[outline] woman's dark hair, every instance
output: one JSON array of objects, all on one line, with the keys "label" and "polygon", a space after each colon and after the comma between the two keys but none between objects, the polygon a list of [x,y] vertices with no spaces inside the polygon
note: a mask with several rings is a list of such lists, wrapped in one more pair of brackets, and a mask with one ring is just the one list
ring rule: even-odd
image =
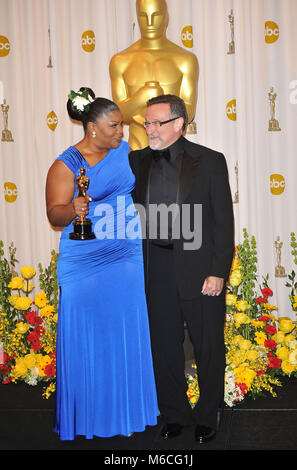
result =
[{"label": "woman's dark hair", "polygon": [[170,106],[170,113],[172,118],[175,117],[182,117],[184,120],[182,131],[184,131],[187,125],[188,121],[188,116],[185,104],[183,100],[179,97],[174,95],[168,94],[166,95],[162,95],[155,97],[151,99],[147,102],[147,107],[151,106],[155,104],[164,103],[168,103]]},{"label": "woman's dark hair", "polygon": [[98,118],[106,117],[111,111],[119,110],[119,107],[112,101],[108,99],[100,97],[96,98],[94,93],[92,89],[85,87],[81,87],[79,91],[88,90],[89,95],[95,100],[90,103],[88,111],[82,111],[78,110],[72,105],[72,101],[68,98],[67,105],[67,110],[70,118],[74,120],[81,121],[83,125],[85,134],[87,131],[87,123],[90,122],[96,123]]}]

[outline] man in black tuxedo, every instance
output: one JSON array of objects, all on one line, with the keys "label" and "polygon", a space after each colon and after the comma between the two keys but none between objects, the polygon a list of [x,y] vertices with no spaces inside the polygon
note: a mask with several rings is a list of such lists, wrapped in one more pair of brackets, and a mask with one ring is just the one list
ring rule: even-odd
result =
[{"label": "man in black tuxedo", "polygon": [[[148,307],[154,365],[160,413],[165,422],[161,434],[166,439],[179,434],[184,426],[195,424],[195,436],[198,443],[206,442],[216,435],[218,409],[222,406],[224,397],[225,352],[224,343],[225,297],[225,283],[228,278],[233,256],[234,245],[233,236],[233,210],[226,163],[223,155],[210,149],[190,142],[182,136],[187,124],[187,113],[183,100],[173,95],[164,95],[151,99],[147,104],[146,121],[144,125],[149,138],[149,147],[142,150],[132,151],[129,156],[131,167],[136,179],[133,197],[135,203],[146,210],[146,222],[143,226],[143,247]],[[192,409],[186,396],[187,384],[185,376],[184,337],[184,322],[186,322],[194,350],[200,393],[198,404]],[[151,210],[161,204],[172,207],[173,211],[168,211],[166,223]]]}]

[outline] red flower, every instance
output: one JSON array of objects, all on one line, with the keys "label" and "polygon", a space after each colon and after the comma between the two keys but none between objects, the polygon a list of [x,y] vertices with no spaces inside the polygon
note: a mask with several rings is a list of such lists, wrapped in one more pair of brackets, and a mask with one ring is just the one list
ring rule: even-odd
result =
[{"label": "red flower", "polygon": [[36,327],[27,337],[28,342],[33,342],[37,340],[38,340],[39,336],[39,334],[36,330]]},{"label": "red flower", "polygon": [[36,312],[32,311],[28,311],[25,316],[26,320],[32,325],[36,324],[35,323],[35,320]]},{"label": "red flower", "polygon": [[260,321],[264,321],[266,322],[270,321],[270,317],[266,315],[262,315],[258,320]]},{"label": "red flower", "polygon": [[265,373],[265,371],[264,370],[260,370],[258,371],[257,372],[257,376],[264,375]]},{"label": "red flower", "polygon": [[279,358],[275,357],[270,357],[268,367],[271,368],[277,369],[280,368],[281,364],[281,360]]},{"label": "red flower", "polygon": [[41,317],[36,315],[35,320],[35,325],[40,325],[43,321],[43,319]]},{"label": "red flower", "polygon": [[44,327],[43,327],[39,325],[35,328],[35,329],[39,337],[40,334],[44,334],[45,332],[45,331]]},{"label": "red flower", "polygon": [[240,389],[243,394],[247,392],[248,388],[246,384],[244,383],[236,383],[236,384]]},{"label": "red flower", "polygon": [[260,298],[256,299],[256,302],[257,304],[262,303],[267,303],[268,302],[266,298],[262,297],[258,297]]},{"label": "red flower", "polygon": [[269,334],[272,335],[276,333],[277,331],[276,327],[271,325],[265,325],[267,326],[263,329]]},{"label": "red flower", "polygon": [[42,349],[42,346],[38,339],[37,339],[33,341],[31,345],[31,348],[35,351]]},{"label": "red flower", "polygon": [[274,340],[270,339],[269,339],[264,342],[264,346],[268,349],[272,350],[276,348],[277,344]]},{"label": "red flower", "polygon": [[7,384],[11,382],[11,378],[8,377],[1,383],[6,384]]},{"label": "red flower", "polygon": [[55,367],[53,363],[46,365],[45,369],[44,367],[44,372],[47,377],[51,377],[55,375],[56,369],[55,371]]},{"label": "red flower", "polygon": [[263,296],[266,297],[272,296],[273,295],[273,291],[270,288],[266,287],[268,288],[263,288],[261,291]]},{"label": "red flower", "polygon": [[30,342],[33,342],[38,340],[41,333],[42,335],[45,331],[45,329],[41,326],[36,326],[32,332],[27,336],[27,340]]}]

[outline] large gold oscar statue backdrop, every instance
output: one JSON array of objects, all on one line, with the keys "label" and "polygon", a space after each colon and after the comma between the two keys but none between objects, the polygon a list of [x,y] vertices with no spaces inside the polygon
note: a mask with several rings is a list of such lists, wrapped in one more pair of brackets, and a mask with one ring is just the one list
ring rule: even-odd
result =
[{"label": "large gold oscar statue backdrop", "polygon": [[123,115],[125,124],[129,125],[129,143],[132,150],[144,148],[148,145],[147,135],[143,127],[146,106],[146,102],[151,98],[163,94],[173,94],[181,97],[185,102],[190,123],[194,118],[196,107],[199,67],[197,57],[192,53],[175,44],[166,38],[166,32],[169,20],[166,0],[136,0],[137,17],[142,38],[123,51],[113,56],[110,62],[110,73],[113,99],[119,106]]}]

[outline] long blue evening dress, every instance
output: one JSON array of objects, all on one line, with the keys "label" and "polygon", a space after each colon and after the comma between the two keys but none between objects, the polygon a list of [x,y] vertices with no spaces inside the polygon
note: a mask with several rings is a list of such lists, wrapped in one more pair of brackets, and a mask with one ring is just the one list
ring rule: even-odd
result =
[{"label": "long blue evening dress", "polygon": [[144,282],[141,235],[139,234],[140,222],[130,194],[136,182],[128,161],[129,145],[123,140],[118,148],[110,150],[104,159],[91,167],[73,145],[58,157],[72,170],[75,179],[79,174],[81,166],[85,168],[90,181],[87,193],[92,197],[87,218],[91,219],[96,238],[91,240],[77,241],[69,239],[69,233],[74,230],[71,222],[61,233],[57,273],[60,290],[57,337],[57,370],[56,413],[54,429],[62,440],[73,440],[77,434],[90,439],[95,436],[107,437],[143,431],[147,425],[155,425],[159,415],[153,369]]}]

